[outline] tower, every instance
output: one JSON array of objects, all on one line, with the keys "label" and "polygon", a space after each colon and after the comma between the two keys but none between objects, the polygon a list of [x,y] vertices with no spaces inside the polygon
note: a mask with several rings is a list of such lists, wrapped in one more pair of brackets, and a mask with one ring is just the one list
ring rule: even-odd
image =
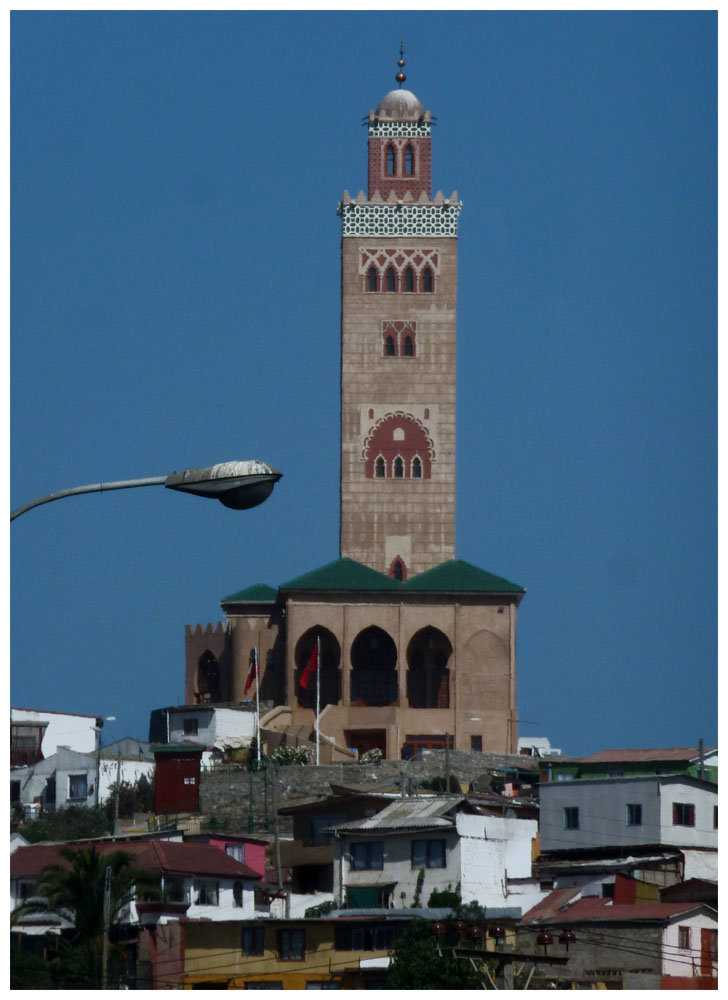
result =
[{"label": "tower", "polygon": [[431,115],[412,92],[400,88],[405,79],[400,51],[398,88],[387,94],[368,118],[368,191],[352,199],[346,190],[339,208],[342,223],[341,414],[340,554],[401,580],[454,558],[455,456],[455,402],[457,227],[460,205],[455,192],[447,199],[439,192],[431,197]]}]

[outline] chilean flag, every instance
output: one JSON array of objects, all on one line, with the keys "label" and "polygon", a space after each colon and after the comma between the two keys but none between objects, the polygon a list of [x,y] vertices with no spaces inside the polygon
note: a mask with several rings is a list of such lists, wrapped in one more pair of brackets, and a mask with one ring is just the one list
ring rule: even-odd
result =
[{"label": "chilean flag", "polygon": [[257,678],[257,655],[255,649],[251,649],[249,661],[249,670],[244,690],[244,695],[246,695],[253,682],[253,680]]},{"label": "chilean flag", "polygon": [[304,670],[301,675],[299,683],[304,690],[307,688],[311,675],[317,670],[318,664],[318,642],[314,647],[314,648]]}]

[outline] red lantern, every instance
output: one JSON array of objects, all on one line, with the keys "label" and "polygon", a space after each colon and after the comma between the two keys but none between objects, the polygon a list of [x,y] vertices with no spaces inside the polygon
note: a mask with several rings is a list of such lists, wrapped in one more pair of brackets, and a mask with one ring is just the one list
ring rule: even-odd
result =
[{"label": "red lantern", "polygon": [[481,928],[476,925],[471,925],[467,930],[466,935],[468,939],[474,942],[479,941],[483,936]]},{"label": "red lantern", "polygon": [[547,931],[542,931],[537,935],[536,942],[539,945],[543,945],[545,954],[549,945],[553,944],[553,938],[551,934]]},{"label": "red lantern", "polygon": [[431,934],[438,936],[445,935],[446,929],[444,923],[438,921],[434,921],[430,926],[430,930]]},{"label": "red lantern", "polygon": [[574,944],[576,940],[575,934],[571,930],[565,929],[559,936],[558,941],[566,946],[567,952],[570,944]]},{"label": "red lantern", "polygon": [[493,924],[495,925],[490,925],[488,933],[490,937],[497,940],[501,940],[505,939],[506,935],[506,931],[504,925],[500,923]]},{"label": "red lantern", "polygon": [[460,937],[463,934],[466,928],[466,925],[464,921],[457,919],[452,922],[451,927],[452,932]]}]

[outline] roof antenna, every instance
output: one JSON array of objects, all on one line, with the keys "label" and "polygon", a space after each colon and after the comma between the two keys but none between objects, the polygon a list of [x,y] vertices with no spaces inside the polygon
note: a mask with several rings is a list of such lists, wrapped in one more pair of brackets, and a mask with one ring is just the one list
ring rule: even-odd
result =
[{"label": "roof antenna", "polygon": [[406,80],[406,76],[403,70],[405,63],[403,56],[403,41],[400,44],[400,57],[397,64],[399,68],[399,72],[397,73],[395,78],[398,84],[401,89],[402,83]]}]

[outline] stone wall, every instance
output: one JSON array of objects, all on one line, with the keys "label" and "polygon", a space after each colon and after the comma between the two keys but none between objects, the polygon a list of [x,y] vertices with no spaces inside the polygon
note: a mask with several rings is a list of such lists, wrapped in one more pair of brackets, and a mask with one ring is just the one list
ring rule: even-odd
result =
[{"label": "stone wall", "polygon": [[[244,765],[223,765],[200,773],[200,809],[205,816],[214,818],[221,828],[230,833],[249,833],[251,792],[252,787],[253,832],[273,832],[273,779],[277,770],[279,808],[307,799],[326,796],[331,793],[332,785],[380,790],[399,790],[403,769],[408,790],[416,790],[433,778],[444,777],[446,752],[433,750],[423,756],[422,761],[383,760],[374,766],[350,762],[318,766],[268,766],[268,772],[249,772]],[[451,751],[449,755],[449,772],[465,791],[473,782],[486,787],[491,773],[500,773],[497,769],[514,768],[533,768],[535,777],[538,773],[533,758]],[[291,836],[292,827],[290,817],[280,817],[280,836]]]}]

